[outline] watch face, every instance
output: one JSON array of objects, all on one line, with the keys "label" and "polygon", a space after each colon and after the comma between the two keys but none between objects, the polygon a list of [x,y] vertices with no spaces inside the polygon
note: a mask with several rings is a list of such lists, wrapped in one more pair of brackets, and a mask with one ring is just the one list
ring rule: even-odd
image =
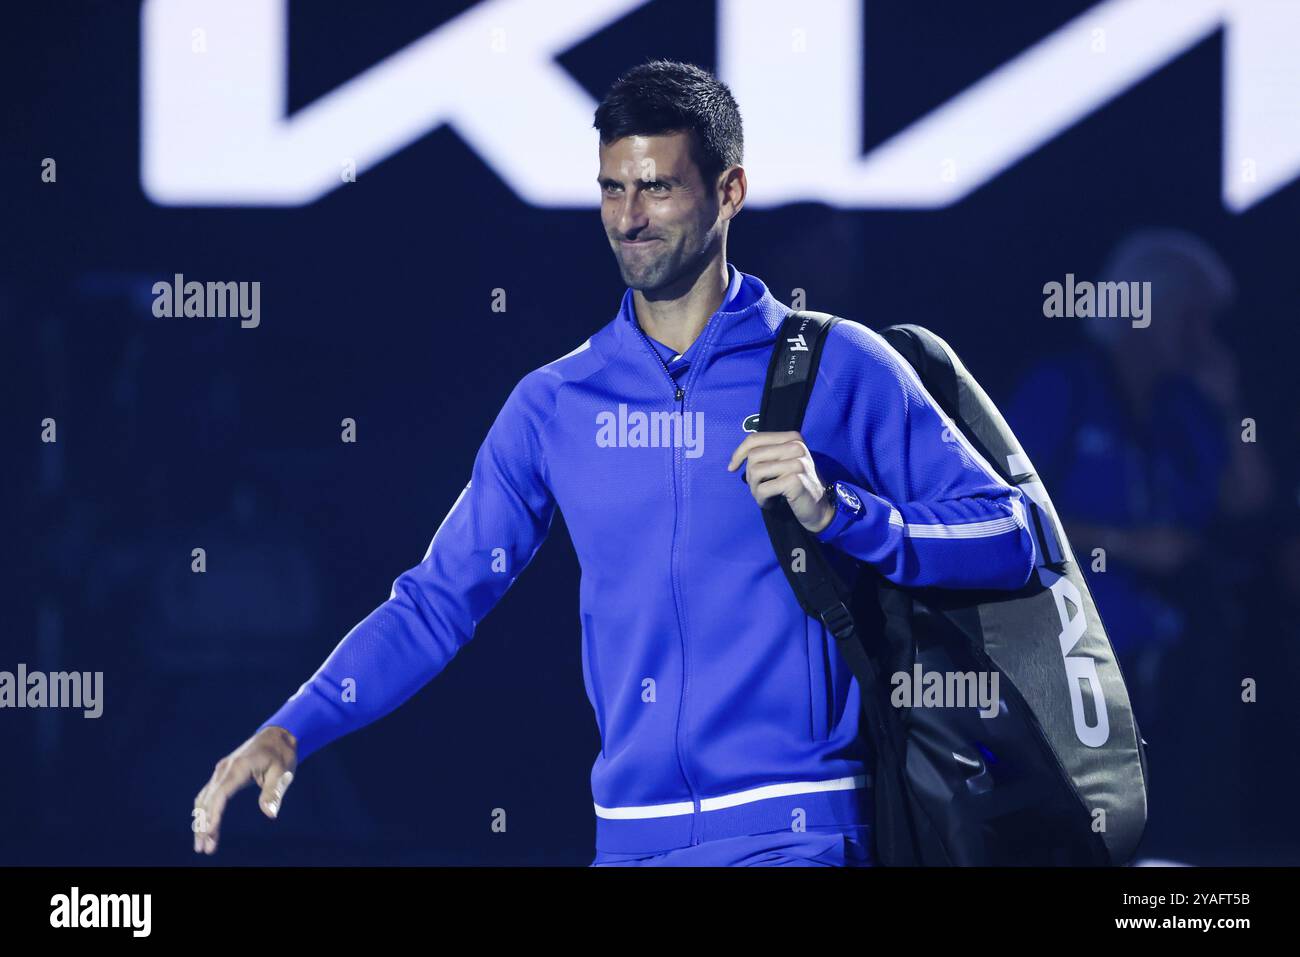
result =
[{"label": "watch face", "polygon": [[835,488],[838,500],[849,510],[856,512],[861,509],[861,501],[853,491],[842,484],[837,482]]}]

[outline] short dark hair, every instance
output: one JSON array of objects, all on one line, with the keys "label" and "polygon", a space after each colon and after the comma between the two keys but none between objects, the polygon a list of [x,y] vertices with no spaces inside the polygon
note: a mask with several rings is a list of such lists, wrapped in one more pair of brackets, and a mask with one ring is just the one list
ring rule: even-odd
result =
[{"label": "short dark hair", "polygon": [[729,88],[709,72],[693,64],[656,58],[629,69],[615,81],[595,111],[593,126],[599,131],[601,143],[608,144],[630,135],[650,136],[682,131],[691,132],[691,154],[706,183],[710,184],[725,168],[743,163],[743,133],[740,112]]}]

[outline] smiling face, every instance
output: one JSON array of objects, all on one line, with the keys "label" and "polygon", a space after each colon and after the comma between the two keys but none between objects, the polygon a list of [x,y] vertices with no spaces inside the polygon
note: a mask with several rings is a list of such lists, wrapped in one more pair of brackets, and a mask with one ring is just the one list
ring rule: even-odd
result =
[{"label": "smiling face", "polygon": [[720,245],[729,215],[722,215],[719,185],[705,182],[690,152],[690,133],[678,132],[662,135],[625,137],[599,147],[602,222],[626,285],[642,292],[668,288],[684,277],[693,277]]}]

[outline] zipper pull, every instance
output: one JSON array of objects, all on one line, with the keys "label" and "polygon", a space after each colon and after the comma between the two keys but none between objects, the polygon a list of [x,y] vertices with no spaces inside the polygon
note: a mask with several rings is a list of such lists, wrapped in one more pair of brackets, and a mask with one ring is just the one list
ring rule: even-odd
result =
[{"label": "zipper pull", "polygon": [[684,397],[684,390],[679,385],[676,390],[675,400],[680,402]]}]

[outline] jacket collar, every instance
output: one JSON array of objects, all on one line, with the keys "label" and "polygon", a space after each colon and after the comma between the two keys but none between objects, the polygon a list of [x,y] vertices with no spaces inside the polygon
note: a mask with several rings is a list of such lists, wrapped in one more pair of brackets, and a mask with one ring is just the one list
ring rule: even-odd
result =
[{"label": "jacket collar", "polygon": [[[790,310],[774,298],[766,286],[758,277],[744,273],[728,262],[731,282],[723,302],[710,318],[690,350],[697,361],[721,346],[732,346],[774,338],[781,323]],[[621,335],[640,339],[639,324],[636,319],[633,291],[630,287],[625,290],[616,323]]]}]

